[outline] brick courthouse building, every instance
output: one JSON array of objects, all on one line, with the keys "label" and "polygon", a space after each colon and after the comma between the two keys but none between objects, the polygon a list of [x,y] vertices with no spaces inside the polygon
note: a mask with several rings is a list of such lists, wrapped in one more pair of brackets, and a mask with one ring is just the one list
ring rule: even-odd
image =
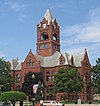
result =
[{"label": "brick courthouse building", "polygon": [[[91,100],[92,94],[92,89],[93,88],[89,87],[89,82],[91,82],[91,73],[90,69],[91,67],[86,49],[82,55],[71,55],[67,53],[61,54],[60,49],[60,28],[55,18],[54,20],[49,10],[47,10],[42,20],[37,26],[37,41],[36,45],[37,47],[36,54],[33,54],[31,50],[29,52],[24,61],[22,62],[17,59],[12,59],[11,64],[11,68],[13,71],[13,75],[15,79],[14,91],[15,90],[17,90],[21,89],[22,85],[22,84],[24,81],[24,77],[29,71],[34,72],[43,72],[43,76],[44,82],[46,86],[45,91],[45,99],[52,99],[61,100],[62,93],[61,95],[60,93],[56,94],[56,97],[50,95],[50,91],[53,89],[53,85],[54,75],[55,74],[57,73],[58,69],[63,68],[72,67],[72,68],[74,67],[78,69],[78,74],[81,75],[82,75],[84,83],[84,88],[82,89],[82,93],[79,94],[80,98],[83,100],[88,101],[86,100]],[[74,94],[72,95],[70,95],[70,100],[74,100],[76,99],[76,95]],[[88,88],[88,93],[87,91]]]}]

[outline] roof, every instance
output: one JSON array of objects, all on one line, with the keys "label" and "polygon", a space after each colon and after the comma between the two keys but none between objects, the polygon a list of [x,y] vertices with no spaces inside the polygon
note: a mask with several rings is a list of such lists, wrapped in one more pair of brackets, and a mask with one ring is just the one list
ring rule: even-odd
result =
[{"label": "roof", "polygon": [[47,9],[47,11],[45,13],[43,18],[45,18],[48,22],[48,24],[51,24],[49,23],[54,21],[54,20],[49,9]]},{"label": "roof", "polygon": [[[69,54],[65,52],[66,53],[61,54],[61,53],[57,51],[51,56],[45,57],[38,55],[34,55],[37,61],[40,61],[41,65],[41,67],[52,67],[64,65],[71,65],[71,59],[72,55]],[[81,66],[81,61],[83,61],[84,54],[76,54],[78,55],[73,55],[73,60],[74,66],[79,67]],[[20,61],[16,59],[12,59],[11,63],[10,61],[11,65],[11,69],[14,70],[21,70],[21,67],[22,61]],[[63,56],[65,60],[65,63],[64,64],[60,64],[60,61],[59,60],[61,56]]]},{"label": "roof", "polygon": [[17,59],[13,59],[10,61],[11,65],[11,70],[21,70],[21,65],[22,61],[20,61]]},{"label": "roof", "polygon": [[78,55],[73,55],[74,59],[74,65],[78,67],[79,66],[81,66],[81,61],[83,61],[84,54],[76,54]]},{"label": "roof", "polygon": [[[71,65],[71,56],[73,56],[65,52],[64,54],[59,53],[61,52],[56,51],[52,56],[44,57],[37,55],[35,55],[36,59],[39,61],[41,61],[41,66],[44,67],[52,67],[61,65],[59,59],[62,54],[65,59],[65,63],[62,65]],[[81,61],[83,60],[83,56],[85,55],[81,54],[76,54],[78,55],[73,55],[74,59],[74,66],[78,67],[81,66]]]}]

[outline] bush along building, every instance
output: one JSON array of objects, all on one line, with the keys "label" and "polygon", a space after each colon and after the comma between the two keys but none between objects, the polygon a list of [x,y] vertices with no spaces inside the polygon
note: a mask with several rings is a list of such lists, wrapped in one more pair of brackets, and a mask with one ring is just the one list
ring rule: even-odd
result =
[{"label": "bush along building", "polygon": [[[24,77],[29,71],[39,73],[37,72],[42,72],[43,74],[43,78],[45,85],[45,97],[43,97],[47,100],[54,100],[52,99],[60,100],[63,94],[59,93],[58,92],[55,96],[50,94],[51,90],[52,92],[53,86],[54,74],[56,74],[58,70],[58,69],[63,68],[77,68],[78,72],[78,74],[82,76],[84,84],[84,86],[81,93],[78,94],[82,101],[90,101],[92,98],[92,87],[89,87],[89,83],[91,82],[91,72],[90,70],[91,66],[86,49],[85,50],[83,54],[71,55],[65,52],[63,55],[60,51],[60,29],[59,25],[56,20],[56,19],[53,18],[49,10],[47,10],[42,20],[37,26],[37,31],[36,54],[33,54],[31,49],[23,62],[22,62],[17,59],[13,59],[11,62],[11,68],[13,73],[12,73],[15,79],[15,83],[13,89],[15,90],[19,90],[22,88],[22,84],[24,81]],[[70,96],[70,100],[74,100],[77,98],[75,94],[71,95]]]}]

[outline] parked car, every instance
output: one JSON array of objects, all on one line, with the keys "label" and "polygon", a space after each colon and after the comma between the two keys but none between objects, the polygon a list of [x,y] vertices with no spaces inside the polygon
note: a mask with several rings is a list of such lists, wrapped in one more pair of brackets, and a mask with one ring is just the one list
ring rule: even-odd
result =
[{"label": "parked car", "polygon": [[0,102],[0,106],[12,106],[12,104],[8,102]]},{"label": "parked car", "polygon": [[48,100],[46,101],[42,101],[40,102],[40,106],[64,106],[64,104],[54,101],[50,101]]}]

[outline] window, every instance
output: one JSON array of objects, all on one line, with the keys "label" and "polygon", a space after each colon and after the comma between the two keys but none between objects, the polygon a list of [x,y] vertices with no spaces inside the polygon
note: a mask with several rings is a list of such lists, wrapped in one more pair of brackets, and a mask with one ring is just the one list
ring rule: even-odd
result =
[{"label": "window", "polygon": [[20,83],[20,74],[17,74],[16,77],[15,81],[16,83]]},{"label": "window", "polygon": [[46,76],[46,81],[49,81],[49,76]]},{"label": "window", "polygon": [[54,81],[54,76],[51,76],[51,81]]},{"label": "window", "polygon": [[54,29],[56,29],[56,25],[54,23]]},{"label": "window", "polygon": [[88,61],[85,61],[85,67],[88,67],[89,65]]},{"label": "window", "polygon": [[51,80],[50,73],[48,70],[46,73],[46,81],[50,81]]},{"label": "window", "polygon": [[28,66],[28,62],[26,62],[26,66]]},{"label": "window", "polygon": [[49,85],[46,90],[47,93],[51,93],[53,90],[53,85]]},{"label": "window", "polygon": [[56,74],[56,71],[52,71],[52,74]]},{"label": "window", "polygon": [[47,44],[45,44],[45,48],[48,48],[50,46]]},{"label": "window", "polygon": [[53,44],[53,48],[56,49],[57,49],[57,45],[55,44]]},{"label": "window", "polygon": [[43,40],[48,40],[49,38],[47,33],[45,31],[43,34],[42,32],[40,39]]},{"label": "window", "polygon": [[60,65],[64,64],[65,62],[65,60],[63,59],[60,60]]},{"label": "window", "polygon": [[40,49],[44,49],[44,44],[40,44]]},{"label": "window", "polygon": [[54,33],[53,38],[54,41],[57,41],[57,35],[58,34]]},{"label": "window", "polygon": [[47,70],[46,75],[49,75],[51,73],[48,71]]},{"label": "window", "polygon": [[30,67],[34,66],[34,62],[30,59],[29,61],[29,65]]},{"label": "window", "polygon": [[34,66],[34,62],[30,59],[27,63],[26,61],[26,66],[30,66],[30,67]]}]

